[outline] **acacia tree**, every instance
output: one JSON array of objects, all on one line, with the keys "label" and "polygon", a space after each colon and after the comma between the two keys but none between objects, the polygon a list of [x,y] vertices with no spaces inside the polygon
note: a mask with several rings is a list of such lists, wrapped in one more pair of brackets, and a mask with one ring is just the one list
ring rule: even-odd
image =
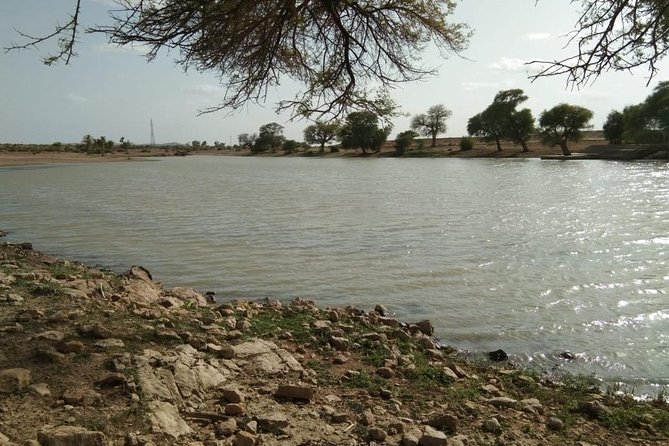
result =
[{"label": "acacia tree", "polygon": [[392,129],[391,127],[379,127],[379,120],[378,116],[371,112],[367,111],[353,112],[348,115],[340,130],[340,139],[343,148],[360,148],[364,154],[367,154],[367,150],[379,151],[381,147],[385,142]]},{"label": "acacia tree", "polygon": [[[342,115],[351,107],[387,114],[394,108],[383,92],[399,83],[421,79],[435,73],[435,69],[421,65],[419,56],[428,44],[437,46],[443,54],[458,53],[466,47],[470,33],[465,25],[448,22],[455,8],[454,0],[387,0],[382,2],[346,0],[256,1],[235,0],[215,1],[191,0],[116,0],[117,7],[109,11],[110,21],[93,26],[86,31],[105,34],[112,44],[148,47],[148,60],[152,60],[164,49],[177,55],[176,63],[186,68],[212,72],[219,76],[226,92],[220,104],[202,112],[228,108],[237,109],[252,101],[264,101],[268,90],[278,85],[283,78],[293,79],[304,87],[291,99],[285,99],[277,104],[278,110],[289,109],[298,115],[317,114]],[[46,63],[69,62],[75,51],[75,44],[82,27],[82,0],[72,0],[75,9],[67,22],[46,36],[21,35],[27,40],[11,47],[15,49],[32,47],[52,38],[59,40],[59,50],[45,59]]]},{"label": "acacia tree", "polygon": [[442,104],[432,106],[428,109],[427,113],[414,116],[411,122],[411,128],[423,136],[429,136],[433,139],[431,147],[436,147],[436,138],[438,134],[445,133],[447,129],[446,121],[453,113]]},{"label": "acacia tree", "polygon": [[259,128],[258,137],[255,142],[252,149],[253,152],[260,152],[277,147],[281,147],[286,138],[283,135],[284,127],[276,122],[272,122],[264,125]]},{"label": "acacia tree", "polygon": [[501,144],[501,139],[505,136],[507,129],[505,119],[505,110],[497,104],[492,104],[482,112],[472,117],[468,120],[467,129],[468,133],[473,136],[477,136],[481,138],[485,141],[496,141],[497,151],[502,151]]},{"label": "acacia tree", "polygon": [[499,111],[494,115],[503,120],[504,131],[503,129],[504,136],[510,139],[515,143],[520,144],[522,148],[522,152],[529,152],[527,141],[531,135],[534,129],[534,119],[530,110],[526,108],[521,110],[515,110],[520,103],[525,102],[528,98],[521,89],[512,89],[498,92],[493,101],[493,106]]},{"label": "acacia tree", "polygon": [[338,134],[340,125],[337,121],[326,123],[319,121],[306,127],[303,132],[305,141],[309,144],[318,144],[320,148],[319,151],[324,152],[325,144],[337,140],[339,135]]},{"label": "acacia tree", "polygon": [[581,129],[585,127],[592,118],[594,114],[589,109],[579,106],[562,103],[548,110],[543,111],[540,117],[539,122],[541,135],[544,142],[552,146],[557,145],[561,147],[564,156],[572,155],[567,145],[568,141],[578,141],[581,136]]},{"label": "acacia tree", "polygon": [[624,122],[623,113],[614,110],[609,113],[605,122],[603,126],[603,132],[605,137],[609,142],[611,144],[621,144],[623,140],[624,132]]}]

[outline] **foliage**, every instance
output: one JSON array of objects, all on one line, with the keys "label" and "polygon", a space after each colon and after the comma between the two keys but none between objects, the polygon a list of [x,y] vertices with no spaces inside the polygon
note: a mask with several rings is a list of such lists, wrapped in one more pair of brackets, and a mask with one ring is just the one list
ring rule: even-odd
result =
[{"label": "foliage", "polygon": [[396,136],[395,141],[395,155],[400,156],[404,155],[407,150],[411,148],[414,140],[418,135],[415,131],[411,130],[407,130],[400,133]]},{"label": "foliage", "polygon": [[338,139],[339,135],[340,124],[336,121],[325,123],[326,122],[317,121],[316,123],[308,126],[304,130],[304,138],[306,143],[313,144],[318,144],[320,148],[320,152],[324,152],[324,148],[327,143],[335,141]]},{"label": "foliage", "polygon": [[[289,109],[298,115],[312,114],[341,116],[352,107],[384,115],[392,108],[385,91],[400,83],[422,79],[436,72],[421,65],[419,55],[429,44],[438,47],[443,55],[461,52],[468,42],[469,32],[466,26],[447,22],[455,7],[454,0],[391,0],[382,2],[321,0],[297,2],[254,1],[150,0],[118,0],[107,23],[87,28],[88,32],[104,34],[112,44],[123,46],[145,46],[148,50],[147,60],[152,61],[164,49],[178,55],[176,62],[185,69],[192,68],[219,76],[226,92],[220,105],[204,110],[208,112],[225,108],[238,109],[249,103],[264,100],[268,90],[279,85],[284,78],[296,80],[302,87],[293,99],[279,102],[278,110]],[[75,11],[65,25],[58,25],[52,34],[40,38],[22,34],[27,43],[13,45],[13,50],[35,46],[51,38],[58,39],[59,51],[45,59],[46,64],[71,60],[80,27],[81,0],[71,0],[75,5]]]},{"label": "foliage", "polygon": [[579,0],[583,5],[571,42],[576,49],[576,53],[559,60],[538,60],[531,63],[539,65],[540,71],[533,78],[552,76],[567,76],[568,81],[578,85],[584,85],[597,78],[600,74],[610,70],[621,71],[629,71],[638,67],[645,67],[649,72],[649,80],[658,72],[657,63],[666,56],[669,49],[669,11],[667,2],[663,0],[641,0],[629,1],[607,0]]},{"label": "foliage", "polygon": [[606,139],[612,144],[621,144],[623,140],[624,130],[624,124],[623,113],[615,110],[610,112],[603,126],[603,132]]},{"label": "foliage", "polygon": [[473,150],[474,146],[474,139],[470,137],[462,137],[459,142],[459,146],[461,151],[466,151]]},{"label": "foliage", "polygon": [[243,133],[238,135],[238,142],[240,147],[246,149],[252,149],[255,145],[256,142],[258,138],[258,135],[254,133],[254,134]]},{"label": "foliage", "polygon": [[560,146],[564,155],[572,155],[567,146],[568,141],[578,141],[581,136],[581,129],[585,127],[592,118],[594,114],[589,109],[579,106],[562,103],[548,110],[542,111],[539,122],[541,135],[543,142],[552,146],[556,145]]},{"label": "foliage", "polygon": [[272,148],[281,147],[286,138],[283,135],[284,127],[275,122],[274,122],[263,125],[259,129],[259,133],[257,138],[251,149],[252,153],[257,153],[266,151]]},{"label": "foliage", "polygon": [[295,152],[300,146],[300,143],[294,140],[285,140],[282,146],[282,150],[287,154]]},{"label": "foliage", "polygon": [[479,136],[485,141],[492,141],[496,142],[498,152],[502,150],[500,141],[505,135],[506,128],[504,119],[505,115],[505,109],[497,104],[492,104],[482,112],[470,118],[467,125],[467,130],[470,135]]},{"label": "foliage", "polygon": [[424,136],[430,136],[432,139],[432,147],[436,147],[436,138],[438,134],[445,133],[447,129],[446,121],[453,113],[442,104],[432,106],[428,109],[427,113],[414,116],[411,122],[411,128]]},{"label": "foliage", "polygon": [[381,147],[385,142],[392,128],[390,127],[378,127],[379,120],[377,115],[369,111],[351,112],[346,118],[345,122],[341,128],[339,133],[341,142],[343,148],[360,148],[365,155],[368,150],[379,151]]}]

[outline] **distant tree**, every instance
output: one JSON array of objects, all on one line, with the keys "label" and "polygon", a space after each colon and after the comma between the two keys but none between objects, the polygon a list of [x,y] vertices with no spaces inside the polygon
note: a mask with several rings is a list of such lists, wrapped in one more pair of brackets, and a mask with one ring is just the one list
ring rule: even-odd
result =
[{"label": "distant tree", "polygon": [[238,141],[239,145],[242,149],[246,148],[247,149],[252,149],[254,146],[258,137],[256,133],[252,134],[244,133],[238,135]]},{"label": "distant tree", "polygon": [[447,128],[446,121],[453,113],[442,104],[432,106],[428,109],[427,113],[414,116],[411,122],[411,128],[423,136],[428,136],[432,138],[432,147],[436,147],[436,138],[438,134],[446,133]]},{"label": "distant tree", "polygon": [[404,155],[407,150],[412,146],[414,139],[418,136],[418,133],[412,130],[408,130],[400,133],[396,136],[395,141],[395,155],[400,156]]},{"label": "distant tree", "polygon": [[131,146],[131,142],[124,137],[121,137],[119,141],[119,143],[122,149],[124,149],[124,150],[127,156],[129,153],[129,147]]},{"label": "distant tree", "polygon": [[517,106],[521,103],[526,101],[528,98],[521,89],[511,89],[498,92],[493,101],[493,106],[499,110],[498,117],[504,121],[504,125],[503,136],[522,146],[522,152],[530,152],[526,142],[534,131],[534,117],[529,109],[516,110]]},{"label": "distant tree", "polygon": [[609,142],[611,144],[620,144],[623,142],[624,132],[624,122],[623,113],[615,110],[610,112],[603,126],[603,132],[605,137]]},{"label": "distant tree", "polygon": [[281,147],[285,139],[283,136],[284,127],[275,122],[271,122],[260,127],[258,137],[253,146],[252,151],[255,153],[263,152],[272,148]]},{"label": "distant tree", "polygon": [[379,120],[377,115],[369,111],[351,112],[346,118],[345,122],[340,130],[340,135],[341,143],[343,148],[360,148],[365,155],[368,150],[379,151],[381,147],[385,142],[392,127],[386,127],[382,128],[378,126]]},{"label": "distant tree", "polygon": [[467,130],[470,135],[479,137],[485,141],[496,141],[497,151],[502,151],[501,140],[507,134],[507,124],[505,118],[507,114],[504,108],[496,104],[492,104],[482,112],[469,119],[467,126]]},{"label": "distant tree", "polygon": [[327,143],[335,141],[338,139],[339,135],[340,124],[336,121],[327,123],[318,121],[316,123],[308,126],[304,130],[304,138],[306,143],[313,144],[318,144],[320,148],[320,152],[324,152],[324,148]]},{"label": "distant tree", "polygon": [[564,155],[572,155],[567,145],[568,141],[578,141],[581,136],[581,131],[593,117],[592,111],[583,107],[563,103],[541,113],[539,121],[540,131],[543,142],[552,146],[556,145],[560,146]]},{"label": "distant tree", "polygon": [[289,154],[293,153],[300,147],[300,143],[297,141],[288,139],[283,142],[282,147],[282,151],[283,149],[284,153]]},{"label": "distant tree", "polygon": [[202,140],[200,144],[203,148],[208,146],[208,142],[206,140]]},{"label": "distant tree", "polygon": [[192,148],[196,150],[200,148],[201,144],[202,143],[198,140],[193,140],[191,143]]},{"label": "distant tree", "polygon": [[[653,91],[645,100],[643,104],[643,112],[651,128],[660,132],[662,136],[662,142],[665,143],[669,140],[669,81],[662,81],[655,87]],[[667,15],[669,18],[669,11]]]},{"label": "distant tree", "polygon": [[89,134],[88,134],[83,137],[82,142],[83,145],[87,152],[88,152],[92,149],[94,138]]}]

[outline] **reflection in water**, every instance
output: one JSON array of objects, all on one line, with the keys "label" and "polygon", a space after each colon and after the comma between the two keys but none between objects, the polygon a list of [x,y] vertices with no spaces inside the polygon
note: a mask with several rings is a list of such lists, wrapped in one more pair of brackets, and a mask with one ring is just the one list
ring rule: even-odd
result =
[{"label": "reflection in water", "polygon": [[[535,160],[377,160],[192,157],[148,162],[13,168],[0,169],[0,227],[11,232],[10,239],[32,241],[39,249],[116,268],[142,263],[167,284],[215,290],[219,298],[277,296],[314,298],[321,306],[355,304],[368,308],[381,301],[404,319],[432,318],[441,340],[465,349],[486,350],[502,348],[519,358],[549,369],[558,363],[571,370],[630,380],[669,381],[669,352],[665,335],[669,328],[667,257],[669,242],[669,170],[664,163],[546,162]],[[567,350],[577,353],[577,361],[565,362],[557,354]]]}]

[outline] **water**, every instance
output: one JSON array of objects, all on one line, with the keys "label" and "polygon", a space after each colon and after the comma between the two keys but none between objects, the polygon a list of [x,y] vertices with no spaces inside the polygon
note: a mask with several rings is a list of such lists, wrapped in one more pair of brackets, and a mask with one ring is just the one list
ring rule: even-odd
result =
[{"label": "water", "polygon": [[[558,365],[573,372],[592,373],[641,388],[669,383],[669,167],[666,163],[552,162],[535,160],[371,159],[333,159],[190,157],[141,162],[0,168],[0,228],[10,232],[9,240],[33,242],[37,249],[122,270],[133,264],[142,264],[167,285],[181,285],[216,291],[219,299],[245,297],[312,298],[322,307],[355,304],[367,309],[382,302],[404,320],[432,319],[441,340],[460,348],[486,351],[502,348],[518,359],[545,369]],[[568,364],[557,356],[567,349],[580,357]]]}]

